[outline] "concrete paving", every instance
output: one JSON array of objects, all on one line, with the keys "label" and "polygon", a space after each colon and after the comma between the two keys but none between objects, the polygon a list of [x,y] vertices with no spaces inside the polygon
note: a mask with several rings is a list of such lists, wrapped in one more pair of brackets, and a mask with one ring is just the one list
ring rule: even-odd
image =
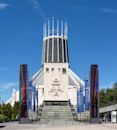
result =
[{"label": "concrete paving", "polygon": [[17,122],[12,123],[14,122],[10,123],[1,123],[0,125],[4,125],[6,127],[0,129],[3,130],[56,130],[54,129],[59,130],[67,130],[65,129],[70,130],[117,130],[117,123],[114,124],[110,123],[94,124],[78,123],[80,124],[72,124],[56,125],[46,125],[42,124],[44,125],[36,124],[20,124]]}]

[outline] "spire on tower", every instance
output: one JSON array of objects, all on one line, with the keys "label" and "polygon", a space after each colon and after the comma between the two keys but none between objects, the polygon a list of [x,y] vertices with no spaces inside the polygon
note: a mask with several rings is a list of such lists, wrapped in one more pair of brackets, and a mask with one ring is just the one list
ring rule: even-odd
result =
[{"label": "spire on tower", "polygon": [[54,35],[54,17],[52,17],[52,35]]},{"label": "spire on tower", "polygon": [[61,36],[63,36],[63,21],[61,21]]},{"label": "spire on tower", "polygon": [[44,24],[43,25],[43,38],[45,38],[47,33],[46,27],[46,23]]},{"label": "spire on tower", "polygon": [[45,22],[45,37],[47,37],[47,24]]},{"label": "spire on tower", "polygon": [[50,34],[50,21],[48,19],[48,31],[46,32],[48,32],[47,36],[51,35]]},{"label": "spire on tower", "polygon": [[59,20],[57,18],[57,36],[59,36]]},{"label": "spire on tower", "polygon": [[43,24],[43,38],[45,38],[45,24]]},{"label": "spire on tower", "polygon": [[65,36],[67,39],[67,29],[68,31],[67,27],[67,23],[65,21],[65,28],[64,26],[65,32]]}]

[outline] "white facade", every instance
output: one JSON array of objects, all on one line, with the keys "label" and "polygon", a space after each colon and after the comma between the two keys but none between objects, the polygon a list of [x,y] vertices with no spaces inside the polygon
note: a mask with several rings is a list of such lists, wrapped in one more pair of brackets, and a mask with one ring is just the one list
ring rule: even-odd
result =
[{"label": "white facade", "polygon": [[[68,81],[67,71],[68,65],[67,63],[61,64],[63,63],[45,63],[44,66],[44,88],[45,92],[44,99],[47,101],[67,101],[68,99],[68,95],[67,91]],[[66,72],[63,72],[64,68]],[[49,69],[48,71],[46,70]]]},{"label": "white facade", "polygon": [[[84,85],[84,83],[68,66],[68,64],[49,64],[47,63],[41,71],[37,72],[37,74],[33,76],[32,80],[34,81],[33,84],[38,90],[39,96],[38,101],[39,99],[39,104],[40,106],[43,102],[44,101],[68,101],[70,98],[70,100],[73,105],[77,105],[77,90],[81,87],[79,86]],[[64,73],[63,74],[62,69],[66,68],[66,73]],[[46,73],[46,68],[49,68],[49,71],[47,72]],[[51,69],[55,68],[54,69],[54,70]]]},{"label": "white facade", "polygon": [[9,103],[12,105],[10,106],[14,106],[14,103],[19,101],[19,90],[16,91],[14,88],[11,96],[6,102],[6,104]]}]

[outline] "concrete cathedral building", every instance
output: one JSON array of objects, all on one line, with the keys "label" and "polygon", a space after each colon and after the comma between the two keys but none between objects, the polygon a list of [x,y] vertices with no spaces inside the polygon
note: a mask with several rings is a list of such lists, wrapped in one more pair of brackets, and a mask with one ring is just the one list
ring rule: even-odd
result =
[{"label": "concrete cathedral building", "polygon": [[67,23],[62,21],[56,20],[56,23],[53,17],[50,23],[49,19],[48,22],[44,24],[43,29],[43,49],[42,62],[42,66],[40,70],[31,78],[32,83],[33,87],[34,85],[38,91],[39,95],[38,96],[38,105],[40,105],[44,102],[54,102],[65,102],[63,103],[70,101],[72,105],[76,106],[77,104],[77,91],[80,87],[84,85],[84,83],[71,69],[69,64],[68,45],[68,35]]},{"label": "concrete cathedral building", "polygon": [[[44,101],[47,102],[65,102],[70,101],[72,105],[76,106],[77,104],[77,90],[81,87],[79,86],[84,86],[84,81],[81,80],[70,68],[69,62],[68,47],[68,38],[67,33],[68,35],[67,23],[62,21],[57,20],[55,23],[54,18],[52,18],[51,23],[48,19],[48,22],[44,24],[43,29],[43,47],[42,62],[42,66],[40,70],[35,74],[34,74],[30,80],[32,85],[32,86],[36,87],[36,90],[38,90],[38,103],[39,107]],[[12,107],[13,106],[15,101],[19,101],[19,91],[13,91],[13,93],[11,97],[5,102],[7,103],[11,103]]]},{"label": "concrete cathedral building", "polygon": [[11,98],[9,100],[10,103],[14,104],[14,102],[18,100],[15,98],[19,95],[20,106],[19,119],[19,123],[28,123],[33,121],[42,122],[52,122],[56,120],[68,121],[77,121],[86,119],[86,120],[90,119],[90,122],[99,122],[99,94],[98,71],[98,65],[95,64],[91,65],[90,74],[90,92],[89,89],[88,80],[83,81],[71,70],[69,62],[68,47],[68,35],[67,23],[62,21],[56,20],[56,23],[53,17],[51,20],[44,24],[43,29],[43,44],[42,65],[39,71],[35,74],[28,81],[28,69],[27,64],[20,64],[19,90],[18,94],[14,91]]}]

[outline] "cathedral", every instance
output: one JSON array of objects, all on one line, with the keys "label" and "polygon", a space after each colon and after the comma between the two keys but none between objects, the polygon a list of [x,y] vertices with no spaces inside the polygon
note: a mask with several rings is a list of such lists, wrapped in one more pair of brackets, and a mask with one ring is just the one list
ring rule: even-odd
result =
[{"label": "cathedral", "polygon": [[[20,107],[19,122],[22,123],[26,123],[30,121],[36,121],[40,123],[43,122],[63,121],[77,121],[91,118],[91,122],[98,122],[98,116],[99,118],[98,109],[98,65],[91,65],[90,78],[90,87],[91,91],[89,91],[89,86],[87,83],[80,79],[78,75],[77,75],[71,70],[69,62],[68,41],[68,34],[67,23],[63,21],[56,20],[56,23],[53,17],[52,20],[49,20],[44,24],[43,29],[43,44],[42,65],[39,71],[33,75],[29,80],[28,77],[28,69],[26,64],[21,64],[20,67],[19,97],[20,101]],[[89,100],[89,96],[90,94],[90,98]]]},{"label": "cathedral", "polygon": [[38,90],[38,105],[40,105],[44,102],[48,104],[49,103],[58,103],[58,104],[63,102],[64,103],[70,101],[70,103],[74,106],[78,105],[77,104],[77,91],[80,87],[84,85],[84,81],[81,80],[71,69],[69,63],[68,41],[68,37],[67,35],[68,31],[67,27],[67,23],[62,21],[56,20],[56,23],[53,17],[52,20],[44,24],[43,29],[43,47],[42,62],[42,66],[38,72],[31,78],[32,85],[36,87],[36,90]]},{"label": "cathedral", "polygon": [[90,68],[90,76],[89,82],[85,78],[85,81],[81,80],[78,75],[75,74],[70,67],[69,61],[68,42],[68,30],[67,23],[63,21],[56,20],[56,22],[53,17],[52,20],[48,20],[43,26],[43,41],[42,62],[42,66],[29,80],[28,75],[28,69],[27,64],[20,64],[19,87],[19,91],[13,90],[12,96],[8,100],[6,103],[10,103],[13,107],[16,101],[19,101],[19,123],[28,123],[35,122],[42,123],[63,121],[72,121],[72,122],[88,120],[92,123],[99,123],[99,89],[98,68],[98,64],[92,64]]}]

